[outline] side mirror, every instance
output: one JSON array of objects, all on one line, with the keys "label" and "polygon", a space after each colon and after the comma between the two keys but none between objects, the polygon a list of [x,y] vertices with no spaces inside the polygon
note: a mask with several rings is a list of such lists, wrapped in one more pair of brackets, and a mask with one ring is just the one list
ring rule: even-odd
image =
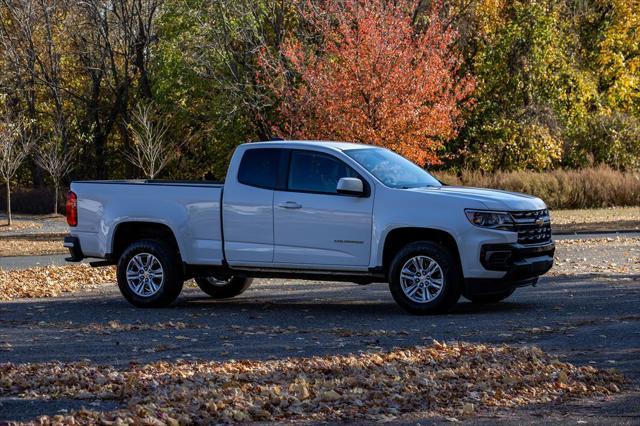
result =
[{"label": "side mirror", "polygon": [[346,178],[340,178],[337,184],[337,192],[340,194],[355,195],[359,196],[363,195],[364,191],[364,186],[362,181],[358,178],[344,177]]}]

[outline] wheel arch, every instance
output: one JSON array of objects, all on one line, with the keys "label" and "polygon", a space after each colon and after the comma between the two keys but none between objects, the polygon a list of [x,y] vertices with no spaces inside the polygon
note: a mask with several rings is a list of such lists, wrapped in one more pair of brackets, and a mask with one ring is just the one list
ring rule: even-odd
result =
[{"label": "wheel arch", "polygon": [[439,243],[450,249],[455,258],[459,271],[463,272],[459,248],[456,239],[448,232],[440,229],[420,227],[398,227],[391,230],[385,235],[382,252],[382,268],[387,275],[394,256],[397,252],[408,244],[418,241],[431,241]]},{"label": "wheel arch", "polygon": [[127,221],[116,224],[111,241],[111,249],[109,257],[116,261],[130,244],[136,241],[147,239],[158,240],[166,243],[177,251],[179,258],[181,252],[179,244],[172,229],[165,223],[149,221]]}]

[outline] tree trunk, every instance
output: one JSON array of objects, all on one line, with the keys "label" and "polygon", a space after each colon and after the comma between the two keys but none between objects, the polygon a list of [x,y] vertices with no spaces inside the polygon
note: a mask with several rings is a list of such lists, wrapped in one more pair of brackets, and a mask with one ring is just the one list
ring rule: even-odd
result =
[{"label": "tree trunk", "polygon": [[12,224],[11,202],[10,182],[8,179],[6,182],[6,201],[7,205],[6,209],[7,213],[8,226],[11,226]]},{"label": "tree trunk", "polygon": [[[127,123],[130,123],[129,115],[127,111],[123,111],[122,118],[119,122],[118,128],[119,130],[124,152],[126,153],[131,151],[131,140],[127,127]],[[128,161],[124,161],[124,172],[125,178],[133,178],[136,171],[133,165]]]},{"label": "tree trunk", "polygon": [[94,135],[94,144],[96,157],[95,158],[95,175],[97,179],[102,180],[107,178],[105,155],[106,153],[106,138],[103,133],[96,132]]},{"label": "tree trunk", "polygon": [[57,215],[58,213],[59,187],[58,183],[57,185],[56,183],[54,186],[54,212],[53,210],[54,215]]}]

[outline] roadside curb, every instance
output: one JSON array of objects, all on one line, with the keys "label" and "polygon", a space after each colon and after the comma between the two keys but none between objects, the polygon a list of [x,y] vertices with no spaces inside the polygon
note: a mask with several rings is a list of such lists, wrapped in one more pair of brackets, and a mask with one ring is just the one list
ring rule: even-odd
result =
[{"label": "roadside curb", "polygon": [[17,234],[0,234],[0,240],[7,239],[13,239],[36,240],[44,240],[59,239],[63,238],[69,233],[63,232],[57,232],[55,233],[49,233]]}]

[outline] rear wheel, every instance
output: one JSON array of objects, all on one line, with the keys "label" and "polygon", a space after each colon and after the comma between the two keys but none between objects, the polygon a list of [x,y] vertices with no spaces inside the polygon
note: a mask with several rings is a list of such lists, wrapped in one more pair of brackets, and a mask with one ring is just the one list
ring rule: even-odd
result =
[{"label": "rear wheel", "polygon": [[221,277],[209,276],[211,277],[197,277],[195,280],[200,289],[210,296],[215,299],[220,299],[231,298],[240,294],[247,290],[250,286],[253,280],[252,278],[242,277],[237,276]]},{"label": "rear wheel", "polygon": [[124,297],[133,305],[139,307],[162,307],[167,306],[174,302],[181,292],[183,284],[183,277],[178,253],[168,245],[162,242],[154,240],[140,240],[128,246],[120,257],[117,268],[117,279],[119,288]]},{"label": "rear wheel", "polygon": [[441,244],[429,241],[419,241],[407,245],[397,253],[391,264],[389,275],[389,286],[393,297],[400,306],[412,314],[428,314],[445,312],[458,302],[461,292],[461,275],[458,265],[454,256],[448,248]]},{"label": "rear wheel", "polygon": [[512,289],[507,291],[499,293],[486,295],[465,295],[465,298],[469,299],[471,302],[479,304],[484,304],[497,303],[509,297],[514,293],[515,289]]}]

